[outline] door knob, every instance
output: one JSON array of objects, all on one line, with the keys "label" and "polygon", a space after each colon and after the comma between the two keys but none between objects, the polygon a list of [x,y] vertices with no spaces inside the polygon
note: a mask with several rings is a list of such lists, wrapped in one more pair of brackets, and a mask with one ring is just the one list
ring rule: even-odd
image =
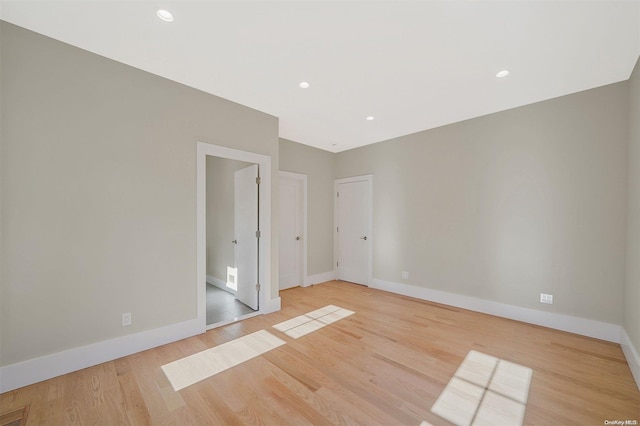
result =
[{"label": "door knob", "polygon": [[233,244],[237,244],[237,240],[233,240],[232,242]]},{"label": "door knob", "polygon": [[300,236],[296,236],[296,239],[297,241],[300,240]]},{"label": "door knob", "polygon": [[367,236],[364,236],[359,238],[362,239],[366,241],[367,240]]}]

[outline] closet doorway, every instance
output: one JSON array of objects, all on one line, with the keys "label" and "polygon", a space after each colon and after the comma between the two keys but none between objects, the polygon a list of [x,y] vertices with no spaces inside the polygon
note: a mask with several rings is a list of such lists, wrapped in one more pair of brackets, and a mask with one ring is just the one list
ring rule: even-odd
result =
[{"label": "closet doorway", "polygon": [[366,175],[356,177],[337,179],[334,184],[335,201],[334,206],[334,222],[335,226],[334,253],[338,279],[367,286],[372,282],[372,195],[373,175]]},{"label": "closet doorway", "polygon": [[283,290],[297,286],[306,286],[305,279],[307,273],[307,176],[302,174],[280,171],[279,176],[279,289]]}]

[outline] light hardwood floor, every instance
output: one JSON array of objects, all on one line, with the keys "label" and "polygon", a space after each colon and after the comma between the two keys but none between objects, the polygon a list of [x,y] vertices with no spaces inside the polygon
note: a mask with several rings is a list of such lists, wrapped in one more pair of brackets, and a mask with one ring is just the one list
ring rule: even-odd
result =
[{"label": "light hardwood floor", "polygon": [[[330,282],[308,288],[294,288],[281,293],[283,310],[210,331],[204,334],[93,367],[0,395],[0,413],[28,406],[28,425],[101,424],[105,425],[276,424],[307,425],[346,424],[419,425],[423,419],[435,425],[449,424],[429,411],[469,351],[475,350],[534,369],[525,416],[525,424],[557,425],[562,424],[603,425],[605,420],[640,420],[640,395],[619,345],[527,324],[392,294],[342,282]],[[175,393],[160,367],[167,363],[262,329],[288,342],[282,346]],[[293,339],[275,329],[272,325],[330,304],[353,310],[355,314],[298,339]]]}]

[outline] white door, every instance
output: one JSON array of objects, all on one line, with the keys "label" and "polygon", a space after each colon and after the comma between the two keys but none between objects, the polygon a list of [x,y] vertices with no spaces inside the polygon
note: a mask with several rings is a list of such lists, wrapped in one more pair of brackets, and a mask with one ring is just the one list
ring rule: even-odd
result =
[{"label": "white door", "polygon": [[336,181],[336,198],[337,212],[336,216],[337,252],[337,261],[338,279],[364,285],[368,285],[370,273],[371,233],[371,178],[363,180],[352,180],[344,179]]},{"label": "white door", "polygon": [[236,295],[237,299],[254,310],[258,310],[258,292],[256,286],[258,282],[258,240],[256,232],[258,231],[258,186],[257,182],[258,172],[258,165],[255,164],[235,172],[234,201],[235,238],[233,242],[235,246],[235,261],[237,290]]},{"label": "white door", "polygon": [[303,208],[302,189],[302,181],[297,179],[280,177],[279,190],[279,285],[280,290],[302,285],[302,237],[302,212]]}]

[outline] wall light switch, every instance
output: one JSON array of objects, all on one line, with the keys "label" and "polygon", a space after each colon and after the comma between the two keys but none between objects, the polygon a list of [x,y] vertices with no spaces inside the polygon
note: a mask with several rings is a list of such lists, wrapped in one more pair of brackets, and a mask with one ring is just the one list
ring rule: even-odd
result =
[{"label": "wall light switch", "polygon": [[402,278],[405,279],[409,279],[409,272],[407,271],[402,271],[401,274]]},{"label": "wall light switch", "polygon": [[122,316],[122,326],[128,326],[132,324],[132,317],[131,313],[123,313]]}]

